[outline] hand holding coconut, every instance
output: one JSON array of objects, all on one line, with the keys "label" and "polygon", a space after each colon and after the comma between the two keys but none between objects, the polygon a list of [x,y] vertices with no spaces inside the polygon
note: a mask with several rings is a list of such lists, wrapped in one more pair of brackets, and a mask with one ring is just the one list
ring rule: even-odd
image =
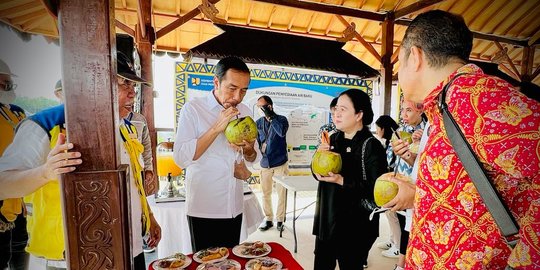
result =
[{"label": "hand holding coconut", "polygon": [[321,143],[318,148],[317,152],[313,156],[311,165],[313,173],[314,173],[318,180],[323,181],[334,183],[341,185],[343,185],[343,177],[339,173],[341,170],[342,164],[341,155],[337,153],[330,151],[329,138],[326,131],[322,133]]},{"label": "hand holding coconut", "polygon": [[226,128],[232,118],[240,114],[240,113],[236,107],[230,106],[229,107],[221,111],[218,118],[213,127],[217,133],[225,131]]},{"label": "hand holding coconut", "polygon": [[[394,173],[390,172],[379,177],[376,182],[374,192],[374,196],[377,204],[384,203],[381,207],[390,208],[391,211],[397,211],[414,208],[414,198],[416,190],[416,186],[412,183],[408,177],[397,173],[394,178]],[[384,194],[392,196],[383,198]]]}]

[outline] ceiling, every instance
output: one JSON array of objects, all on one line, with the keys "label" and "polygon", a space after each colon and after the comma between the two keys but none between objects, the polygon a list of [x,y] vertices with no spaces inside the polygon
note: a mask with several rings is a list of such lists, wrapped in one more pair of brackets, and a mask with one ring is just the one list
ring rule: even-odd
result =
[{"label": "ceiling", "polygon": [[[461,14],[475,35],[471,59],[482,61],[501,63],[498,68],[516,78],[528,73],[535,83],[540,84],[540,53],[534,53],[538,48],[540,36],[540,0],[444,0],[307,0],[301,1],[287,0],[204,0],[216,3],[217,12],[211,20],[212,14],[203,15],[197,8],[203,0],[152,0],[151,20],[157,35],[154,50],[184,52],[222,33],[211,21],[254,29],[268,30],[323,39],[334,40],[342,37],[348,25],[355,23],[353,39],[346,42],[342,48],[375,69],[380,69],[381,65],[379,61],[383,39],[383,31],[382,22],[387,14],[395,16],[393,48],[396,52],[406,29],[406,24],[419,13],[432,9],[439,9]],[[45,5],[46,0],[5,0],[0,3],[0,20],[22,31],[56,37],[58,33],[54,15],[48,11]],[[140,0],[115,0],[117,26],[117,31],[129,33],[134,31],[139,20],[137,11]],[[192,18],[168,33],[164,27],[180,19]],[[529,47],[529,62],[522,64],[524,47]],[[394,75],[398,67],[399,61],[394,67]],[[397,52],[391,60],[397,61]]]}]

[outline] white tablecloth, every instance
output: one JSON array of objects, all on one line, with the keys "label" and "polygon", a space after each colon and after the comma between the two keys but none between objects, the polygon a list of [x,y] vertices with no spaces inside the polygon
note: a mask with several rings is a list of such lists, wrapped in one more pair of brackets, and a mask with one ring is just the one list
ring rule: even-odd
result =
[{"label": "white tablecloth", "polygon": [[[181,252],[187,254],[193,253],[190,238],[189,228],[185,211],[185,202],[168,202],[156,203],[153,196],[147,199],[157,221],[160,225],[162,230],[162,237],[157,249],[157,257],[162,258],[168,256],[177,252]],[[244,195],[244,208],[242,225],[240,241],[244,241],[249,235],[255,231],[264,218],[263,212],[255,195],[253,193]]]}]

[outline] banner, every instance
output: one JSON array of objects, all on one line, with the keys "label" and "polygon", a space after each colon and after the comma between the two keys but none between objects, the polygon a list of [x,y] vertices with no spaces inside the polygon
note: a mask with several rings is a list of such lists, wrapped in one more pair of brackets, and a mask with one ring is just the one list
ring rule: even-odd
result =
[{"label": "banner", "polygon": [[[262,116],[256,108],[257,99],[264,94],[273,99],[275,113],[286,116],[289,122],[289,129],[287,133],[287,140],[289,155],[289,163],[291,174],[303,174],[310,173],[310,166],[311,158],[318,145],[318,132],[320,127],[329,121],[329,105],[332,99],[344,91],[351,88],[357,89],[367,92],[371,98],[373,81],[365,80],[354,77],[341,76],[331,73],[324,74],[304,73],[282,69],[276,70],[257,68],[261,65],[250,65],[251,75],[251,81],[243,103],[249,106],[254,113],[251,117],[255,120]],[[195,97],[207,95],[214,87],[213,81],[214,65],[210,64],[177,62],[175,70],[176,86],[176,99],[175,103],[176,111],[175,126],[181,109],[185,101]]]}]

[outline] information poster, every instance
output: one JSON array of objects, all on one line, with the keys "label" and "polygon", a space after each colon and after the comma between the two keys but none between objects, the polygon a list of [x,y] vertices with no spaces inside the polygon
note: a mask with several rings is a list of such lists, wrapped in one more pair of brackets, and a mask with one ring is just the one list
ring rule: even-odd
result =
[{"label": "information poster", "polygon": [[[301,73],[296,70],[287,71],[286,69],[272,70],[270,66],[250,65],[251,77],[249,88],[243,102],[252,109],[254,121],[262,116],[256,107],[257,99],[263,95],[267,95],[273,99],[275,112],[288,118],[289,126],[287,137],[290,170],[292,174],[305,174],[310,172],[310,166],[311,158],[317,146],[319,128],[329,121],[329,105],[332,99],[345,90],[353,88],[367,92],[371,98],[373,81],[365,80],[354,77],[341,76],[333,73],[322,73],[318,71],[314,74],[305,69],[305,73]],[[177,62],[175,78],[176,92],[175,110],[177,119],[183,104],[188,100],[194,97],[207,95],[209,91],[213,90],[213,82],[214,64]]]}]

